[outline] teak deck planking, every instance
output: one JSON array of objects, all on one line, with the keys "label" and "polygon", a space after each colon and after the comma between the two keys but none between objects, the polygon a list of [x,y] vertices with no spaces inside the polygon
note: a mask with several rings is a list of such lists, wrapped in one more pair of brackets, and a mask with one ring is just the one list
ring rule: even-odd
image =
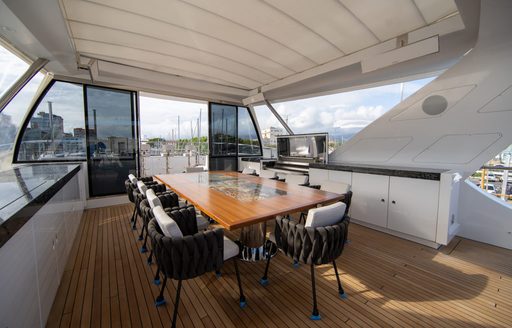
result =
[{"label": "teak deck planking", "polygon": [[[343,195],[301,186],[288,184],[283,182],[235,172],[212,171],[212,172],[158,175],[154,177],[187,200],[207,215],[215,220],[228,230],[232,230],[271,219],[278,215],[299,212],[314,207],[318,204],[326,204],[344,199]],[[210,174],[220,174],[260,185],[272,189],[284,191],[288,194],[268,198],[248,201],[240,201],[223,193],[211,188],[206,184],[201,184],[191,180],[206,176]]]},{"label": "teak deck planking", "polygon": [[[263,288],[258,282],[264,270],[264,262],[252,263],[240,262],[240,268],[244,290],[249,304],[244,310],[238,307],[238,290],[232,261],[227,261],[219,279],[212,273],[184,282],[178,320],[178,327],[426,327],[511,327],[512,321],[512,251],[457,237],[451,244],[439,251],[351,223],[349,230],[349,242],[337,262],[343,284],[349,298],[345,300],[338,299],[334,270],[330,264],[317,267],[317,294],[322,321],[311,321],[309,317],[311,309],[311,286],[308,266],[302,264],[297,270],[292,267],[291,260],[280,253],[272,260],[269,274],[270,284]],[[129,219],[133,204],[88,210],[84,213],[80,227],[47,323],[47,327],[168,327],[170,323],[177,282],[169,281],[165,294],[167,305],[158,308],[153,304],[160,288],[152,283],[156,265],[146,265],[147,254],[140,254],[141,242],[136,239],[140,231],[130,230]],[[226,232],[235,239],[236,232]]]}]

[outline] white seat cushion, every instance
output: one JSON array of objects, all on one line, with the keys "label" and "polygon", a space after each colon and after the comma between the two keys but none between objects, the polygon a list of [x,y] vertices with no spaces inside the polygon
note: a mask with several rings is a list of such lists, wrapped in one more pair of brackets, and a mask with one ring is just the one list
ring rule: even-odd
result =
[{"label": "white seat cushion", "polygon": [[160,227],[164,235],[173,238],[182,238],[183,235],[178,225],[172,218],[167,215],[162,207],[156,207],[152,210],[154,215],[154,216]]},{"label": "white seat cushion", "polygon": [[310,209],[307,216],[305,226],[308,227],[320,227],[332,225],[340,222],[344,215],[346,207],[346,203],[338,202],[336,203],[318,208]]},{"label": "white seat cushion", "polygon": [[242,172],[242,174],[252,175],[255,174],[255,170],[250,168],[244,168]]},{"label": "white seat cushion", "polygon": [[129,173],[128,178],[132,184],[137,184],[137,180],[138,181],[136,177],[132,174],[130,174]]},{"label": "white seat cushion", "polygon": [[340,194],[344,194],[348,192],[351,188],[350,184],[326,180],[321,183],[321,187],[320,190]]},{"label": "white seat cushion", "polygon": [[148,189],[146,185],[141,181],[138,181],[137,184],[138,189],[141,194],[145,196],[146,196],[146,193]]},{"label": "white seat cushion", "polygon": [[207,229],[209,225],[209,221],[206,218],[200,214],[196,214],[197,221],[197,225],[198,231],[202,231]]},{"label": "white seat cushion", "polygon": [[262,170],[260,173],[260,177],[264,178],[273,179],[277,177],[277,173],[274,171],[266,170]]},{"label": "white seat cushion", "polygon": [[290,184],[299,185],[308,183],[309,177],[305,175],[290,174],[285,177],[285,182]]},{"label": "white seat cushion", "polygon": [[225,236],[224,237],[224,248],[223,252],[224,260],[225,261],[233,257],[238,256],[239,252],[239,248],[237,244]]},{"label": "white seat cushion", "polygon": [[149,204],[152,209],[158,206],[163,207],[161,202],[159,198],[156,195],[154,191],[155,190],[149,189],[146,192],[146,196]]}]

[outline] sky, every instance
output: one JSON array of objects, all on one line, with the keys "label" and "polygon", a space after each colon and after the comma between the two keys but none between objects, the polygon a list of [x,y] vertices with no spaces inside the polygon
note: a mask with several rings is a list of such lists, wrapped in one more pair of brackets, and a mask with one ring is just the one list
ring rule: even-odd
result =
[{"label": "sky", "polygon": [[[279,103],[273,103],[273,106],[295,133],[305,133],[328,132],[332,135],[351,135],[357,132],[381,116],[400,102],[401,92],[400,83],[378,87],[358,90],[354,91]],[[261,129],[276,125],[276,119],[267,114],[268,110],[265,105],[255,107]],[[404,89],[403,93],[404,99],[412,94],[434,79],[428,78],[404,83]]]},{"label": "sky", "polygon": [[191,123],[194,136],[197,136],[197,122],[201,112],[201,136],[208,136],[208,107],[206,102],[189,102],[158,98],[152,97],[150,94],[140,95],[140,116],[141,136],[145,139],[159,137],[170,140],[173,134],[177,137],[178,133],[178,116],[180,123],[180,138],[190,138],[191,134]]}]

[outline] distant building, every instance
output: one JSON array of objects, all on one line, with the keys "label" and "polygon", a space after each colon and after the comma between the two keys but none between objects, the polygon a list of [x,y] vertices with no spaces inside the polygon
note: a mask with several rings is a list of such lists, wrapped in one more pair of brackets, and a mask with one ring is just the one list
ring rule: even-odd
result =
[{"label": "distant building", "polygon": [[282,128],[272,127],[273,126],[269,127],[269,128],[261,130],[262,138],[264,139],[263,142],[266,145],[275,145],[277,144],[276,137],[284,134],[284,130]]},{"label": "distant building", "polygon": [[74,137],[79,138],[85,138],[86,134],[86,130],[83,128],[75,128],[74,127],[73,132]]},{"label": "distant building", "polygon": [[52,114],[52,119],[50,119],[50,114],[43,112],[39,112],[36,116],[32,117],[30,121],[30,128],[41,131],[42,133],[47,135],[51,138],[51,132],[53,129],[53,137],[60,137],[64,134],[64,130],[63,117],[56,115]]}]

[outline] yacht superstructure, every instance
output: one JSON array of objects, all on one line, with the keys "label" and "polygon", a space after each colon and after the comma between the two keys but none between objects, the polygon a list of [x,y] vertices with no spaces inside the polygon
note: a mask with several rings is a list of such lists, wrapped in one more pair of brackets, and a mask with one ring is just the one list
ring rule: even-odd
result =
[{"label": "yacht superstructure", "polygon": [[[283,183],[290,174],[308,178],[300,183],[328,192],[328,183],[346,185],[351,193],[347,207],[358,245],[347,251],[354,267],[346,262],[350,290],[363,292],[357,274],[374,290],[373,275],[363,260],[378,256],[384,274],[399,270],[397,263],[430,273],[415,274],[407,283],[449,276],[442,284],[432,282],[440,297],[419,297],[420,289],[400,289],[392,279],[380,282],[392,288],[391,307],[398,312],[385,316],[385,300],[375,307],[343,307],[348,316],[339,315],[334,301],[327,296],[327,284],[321,286],[321,303],[328,303],[330,325],[433,325],[508,325],[512,320],[508,313],[511,265],[500,261],[512,248],[512,206],[466,180],[491,158],[512,144],[512,4],[507,1],[398,0],[394,1],[253,1],[153,0],[148,2],[113,0],[0,0],[0,39],[2,46],[29,63],[26,71],[1,92],[0,113],[6,133],[0,143],[0,182],[6,186],[1,205],[0,284],[7,293],[0,298],[0,326],[14,326],[95,324],[76,313],[110,312],[110,316],[101,315],[107,325],[116,325],[114,317],[122,319],[152,293],[148,280],[153,270],[140,267],[130,247],[136,247],[135,234],[119,224],[133,208],[127,202],[125,181],[130,173],[140,177],[144,151],[142,145],[140,96],[152,94],[165,99],[187,99],[204,104],[208,125],[208,154],[201,161],[201,117],[195,129],[190,122],[190,146],[182,148],[179,160],[189,173],[205,168],[189,167],[201,162],[209,171],[249,171]],[[397,83],[428,77],[435,79],[385,113],[327,156],[328,138],[323,127],[304,135],[295,133],[273,105],[277,103]],[[268,318],[259,318],[271,302],[259,300],[249,320],[227,308],[225,299],[210,306],[216,311],[194,304],[204,297],[216,297],[220,289],[235,290],[235,279],[222,287],[212,287],[203,279],[186,295],[187,310],[179,313],[182,326],[279,325],[287,323],[281,308]],[[79,309],[82,298],[91,305],[103,295],[93,281],[115,282],[123,269],[130,270],[130,278],[140,277],[142,284],[131,291],[135,304],[119,298],[114,305]],[[276,149],[285,148],[284,155],[276,159],[264,157],[262,128],[254,109],[264,104],[289,137],[278,138]],[[483,319],[459,313],[432,315],[443,305],[407,306],[408,302],[447,301],[460,301],[469,309],[482,312]],[[433,263],[437,253],[446,263],[459,243],[478,254],[495,254],[490,264],[464,255],[450,268]],[[166,325],[170,315],[142,306],[140,318],[126,321],[133,325]],[[81,268],[100,260],[102,271],[79,273]],[[420,261],[411,261],[393,253],[402,247]],[[364,243],[365,236],[387,243],[375,256],[376,242]],[[441,292],[443,285],[457,284],[464,280],[460,291]],[[165,157],[165,170],[182,171]],[[206,216],[206,204],[188,198]],[[278,273],[285,275],[285,261],[279,259]],[[373,296],[354,298],[366,305]],[[116,295],[124,289],[119,285],[107,295]],[[251,269],[242,269],[242,277],[254,275]],[[99,227],[113,221],[113,231]],[[16,313],[15,308],[25,308],[26,317]],[[111,267],[107,264],[117,260],[123,267]],[[282,292],[286,294],[292,284],[284,283]],[[494,275],[503,273],[504,281],[496,281]],[[421,310],[431,313],[432,317],[420,317]],[[494,298],[494,307],[482,309]],[[489,290],[495,287],[502,292],[495,295]],[[218,316],[240,317],[233,321]],[[96,247],[106,253],[99,258]],[[480,264],[485,273],[477,277]],[[467,268],[473,277],[462,275]],[[237,231],[227,234],[237,239]],[[476,303],[463,303],[474,297]],[[90,254],[88,265],[83,254]],[[75,287],[78,294],[70,301]],[[294,315],[302,311],[292,307]],[[240,189],[230,193],[240,196]]]}]

